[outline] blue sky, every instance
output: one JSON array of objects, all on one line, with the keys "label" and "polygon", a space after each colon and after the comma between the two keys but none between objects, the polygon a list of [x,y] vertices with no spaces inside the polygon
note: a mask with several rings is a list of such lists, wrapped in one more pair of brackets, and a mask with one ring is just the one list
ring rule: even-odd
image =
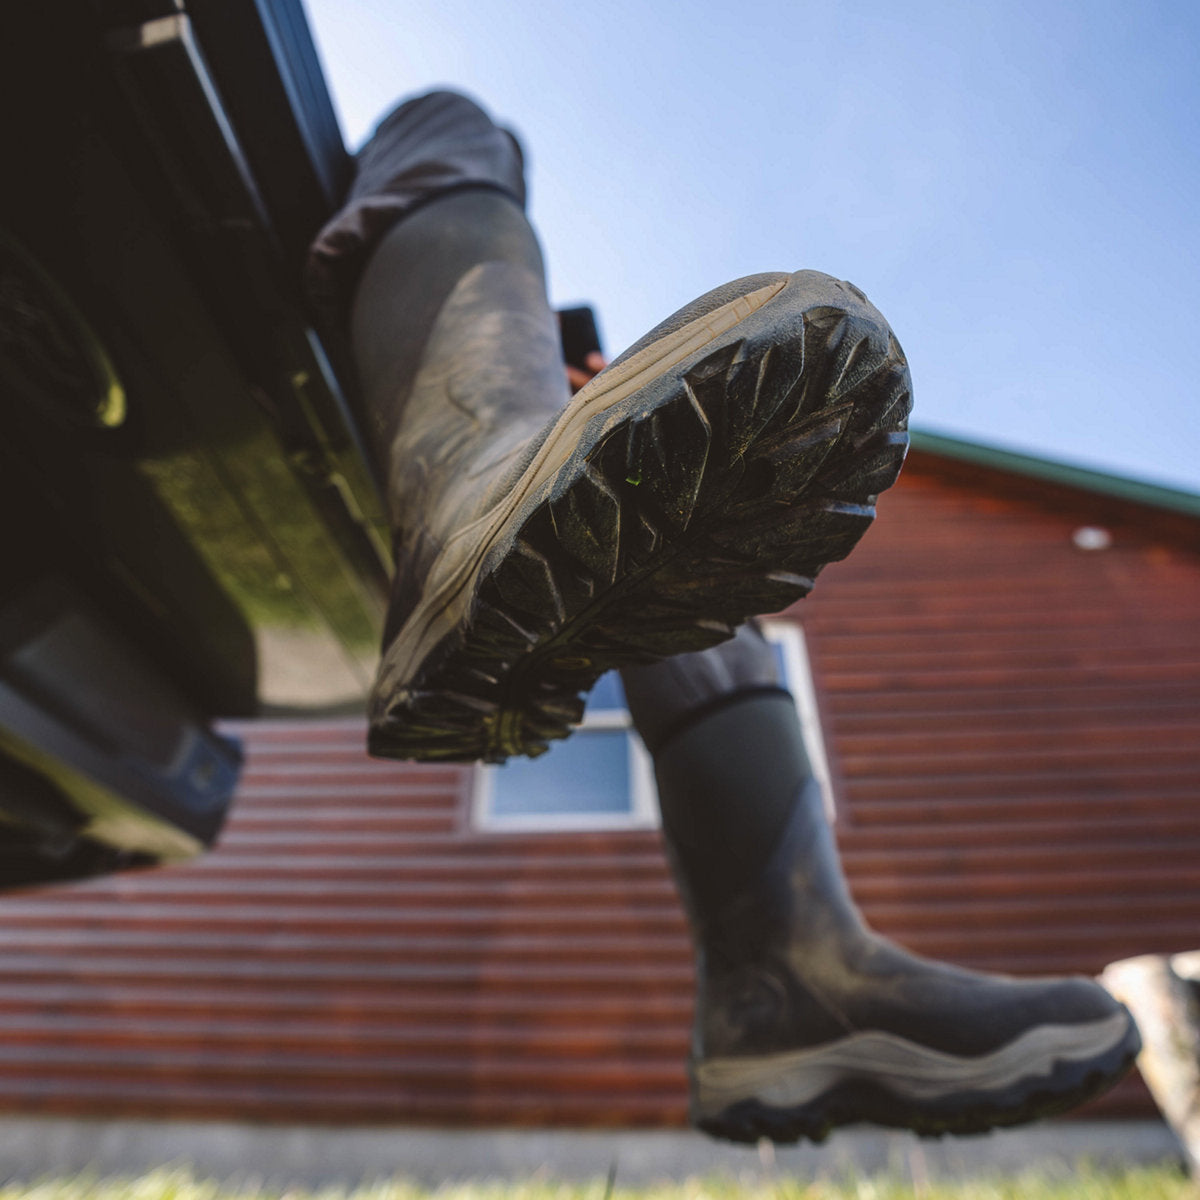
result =
[{"label": "blue sky", "polygon": [[609,353],[615,354],[680,305],[720,282],[757,271],[813,267],[853,281],[885,312],[906,349],[914,375],[917,426],[1200,492],[1200,336],[1200,4],[1193,0],[921,2],[853,0],[673,4],[608,0],[603,4],[495,0],[306,0],[348,143],[356,147],[396,98],[443,84],[467,90],[522,136],[530,166],[530,213],[546,248],[552,300],[595,304]]}]

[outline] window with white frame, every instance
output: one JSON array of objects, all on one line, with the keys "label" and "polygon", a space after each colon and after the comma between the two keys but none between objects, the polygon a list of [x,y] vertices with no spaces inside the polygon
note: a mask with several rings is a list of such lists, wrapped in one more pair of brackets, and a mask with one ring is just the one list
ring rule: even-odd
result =
[{"label": "window with white frame", "polygon": [[[477,767],[472,807],[474,825],[492,831],[546,831],[654,828],[659,820],[651,759],[633,728],[617,672],[604,674],[589,694],[582,723],[570,738],[555,743],[538,759],[513,759],[502,765]],[[812,769],[820,785],[831,819],[834,811],[831,779],[803,633],[797,625],[774,621],[762,627],[777,656],[782,683],[794,696]]]}]

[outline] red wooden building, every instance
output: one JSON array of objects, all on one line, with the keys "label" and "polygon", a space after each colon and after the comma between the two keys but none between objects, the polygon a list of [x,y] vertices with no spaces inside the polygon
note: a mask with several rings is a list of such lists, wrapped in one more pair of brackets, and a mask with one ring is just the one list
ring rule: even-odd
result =
[{"label": "red wooden building", "polygon": [[[237,805],[217,850],[193,864],[2,898],[0,929],[0,1110],[30,1114],[190,1116],[318,1122],[667,1126],[685,1122],[691,959],[686,929],[654,830],[610,812],[594,828],[478,825],[479,779],[473,769],[375,763],[364,757],[361,721],[242,724],[249,760]],[[883,499],[879,521],[850,560],[829,567],[813,596],[785,616],[803,627],[838,812],[839,836],[854,893],[872,924],[918,951],[990,970],[1095,972],[1117,957],[1200,946],[1200,498],[927,435],[918,437],[901,483]],[[1138,1084],[1125,1084],[1094,1111],[1146,1114],[1151,1103]]]}]

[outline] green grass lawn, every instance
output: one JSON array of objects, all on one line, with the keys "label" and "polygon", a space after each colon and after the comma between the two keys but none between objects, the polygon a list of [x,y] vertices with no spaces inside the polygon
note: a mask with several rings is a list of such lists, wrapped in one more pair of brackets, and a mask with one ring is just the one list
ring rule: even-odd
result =
[{"label": "green grass lawn", "polygon": [[509,1183],[448,1185],[434,1190],[398,1180],[356,1188],[284,1189],[244,1184],[226,1184],[198,1178],[184,1169],[161,1169],[137,1178],[103,1180],[85,1176],[0,1185],[0,1200],[1197,1200],[1200,1190],[1176,1169],[1157,1167],[1124,1171],[1082,1170],[1070,1177],[1023,1176],[987,1177],[956,1183],[923,1182],[875,1176],[839,1181],[782,1178],[771,1183],[741,1184],[723,1179],[705,1179],[635,1189],[618,1186],[609,1194],[602,1180],[593,1184]]}]

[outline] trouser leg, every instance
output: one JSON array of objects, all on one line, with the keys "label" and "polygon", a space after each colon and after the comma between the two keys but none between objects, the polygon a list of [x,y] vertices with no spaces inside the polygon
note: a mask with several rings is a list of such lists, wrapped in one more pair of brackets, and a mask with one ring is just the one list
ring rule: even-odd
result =
[{"label": "trouser leg", "polygon": [[306,284],[309,295],[330,328],[344,330],[357,284],[373,252],[396,222],[438,197],[466,188],[495,191],[510,198],[523,211],[526,197],[523,151],[514,133],[497,124],[475,101],[452,91],[439,90],[404,101],[387,115],[355,157],[355,179],[345,203],[314,238],[306,267]]}]

